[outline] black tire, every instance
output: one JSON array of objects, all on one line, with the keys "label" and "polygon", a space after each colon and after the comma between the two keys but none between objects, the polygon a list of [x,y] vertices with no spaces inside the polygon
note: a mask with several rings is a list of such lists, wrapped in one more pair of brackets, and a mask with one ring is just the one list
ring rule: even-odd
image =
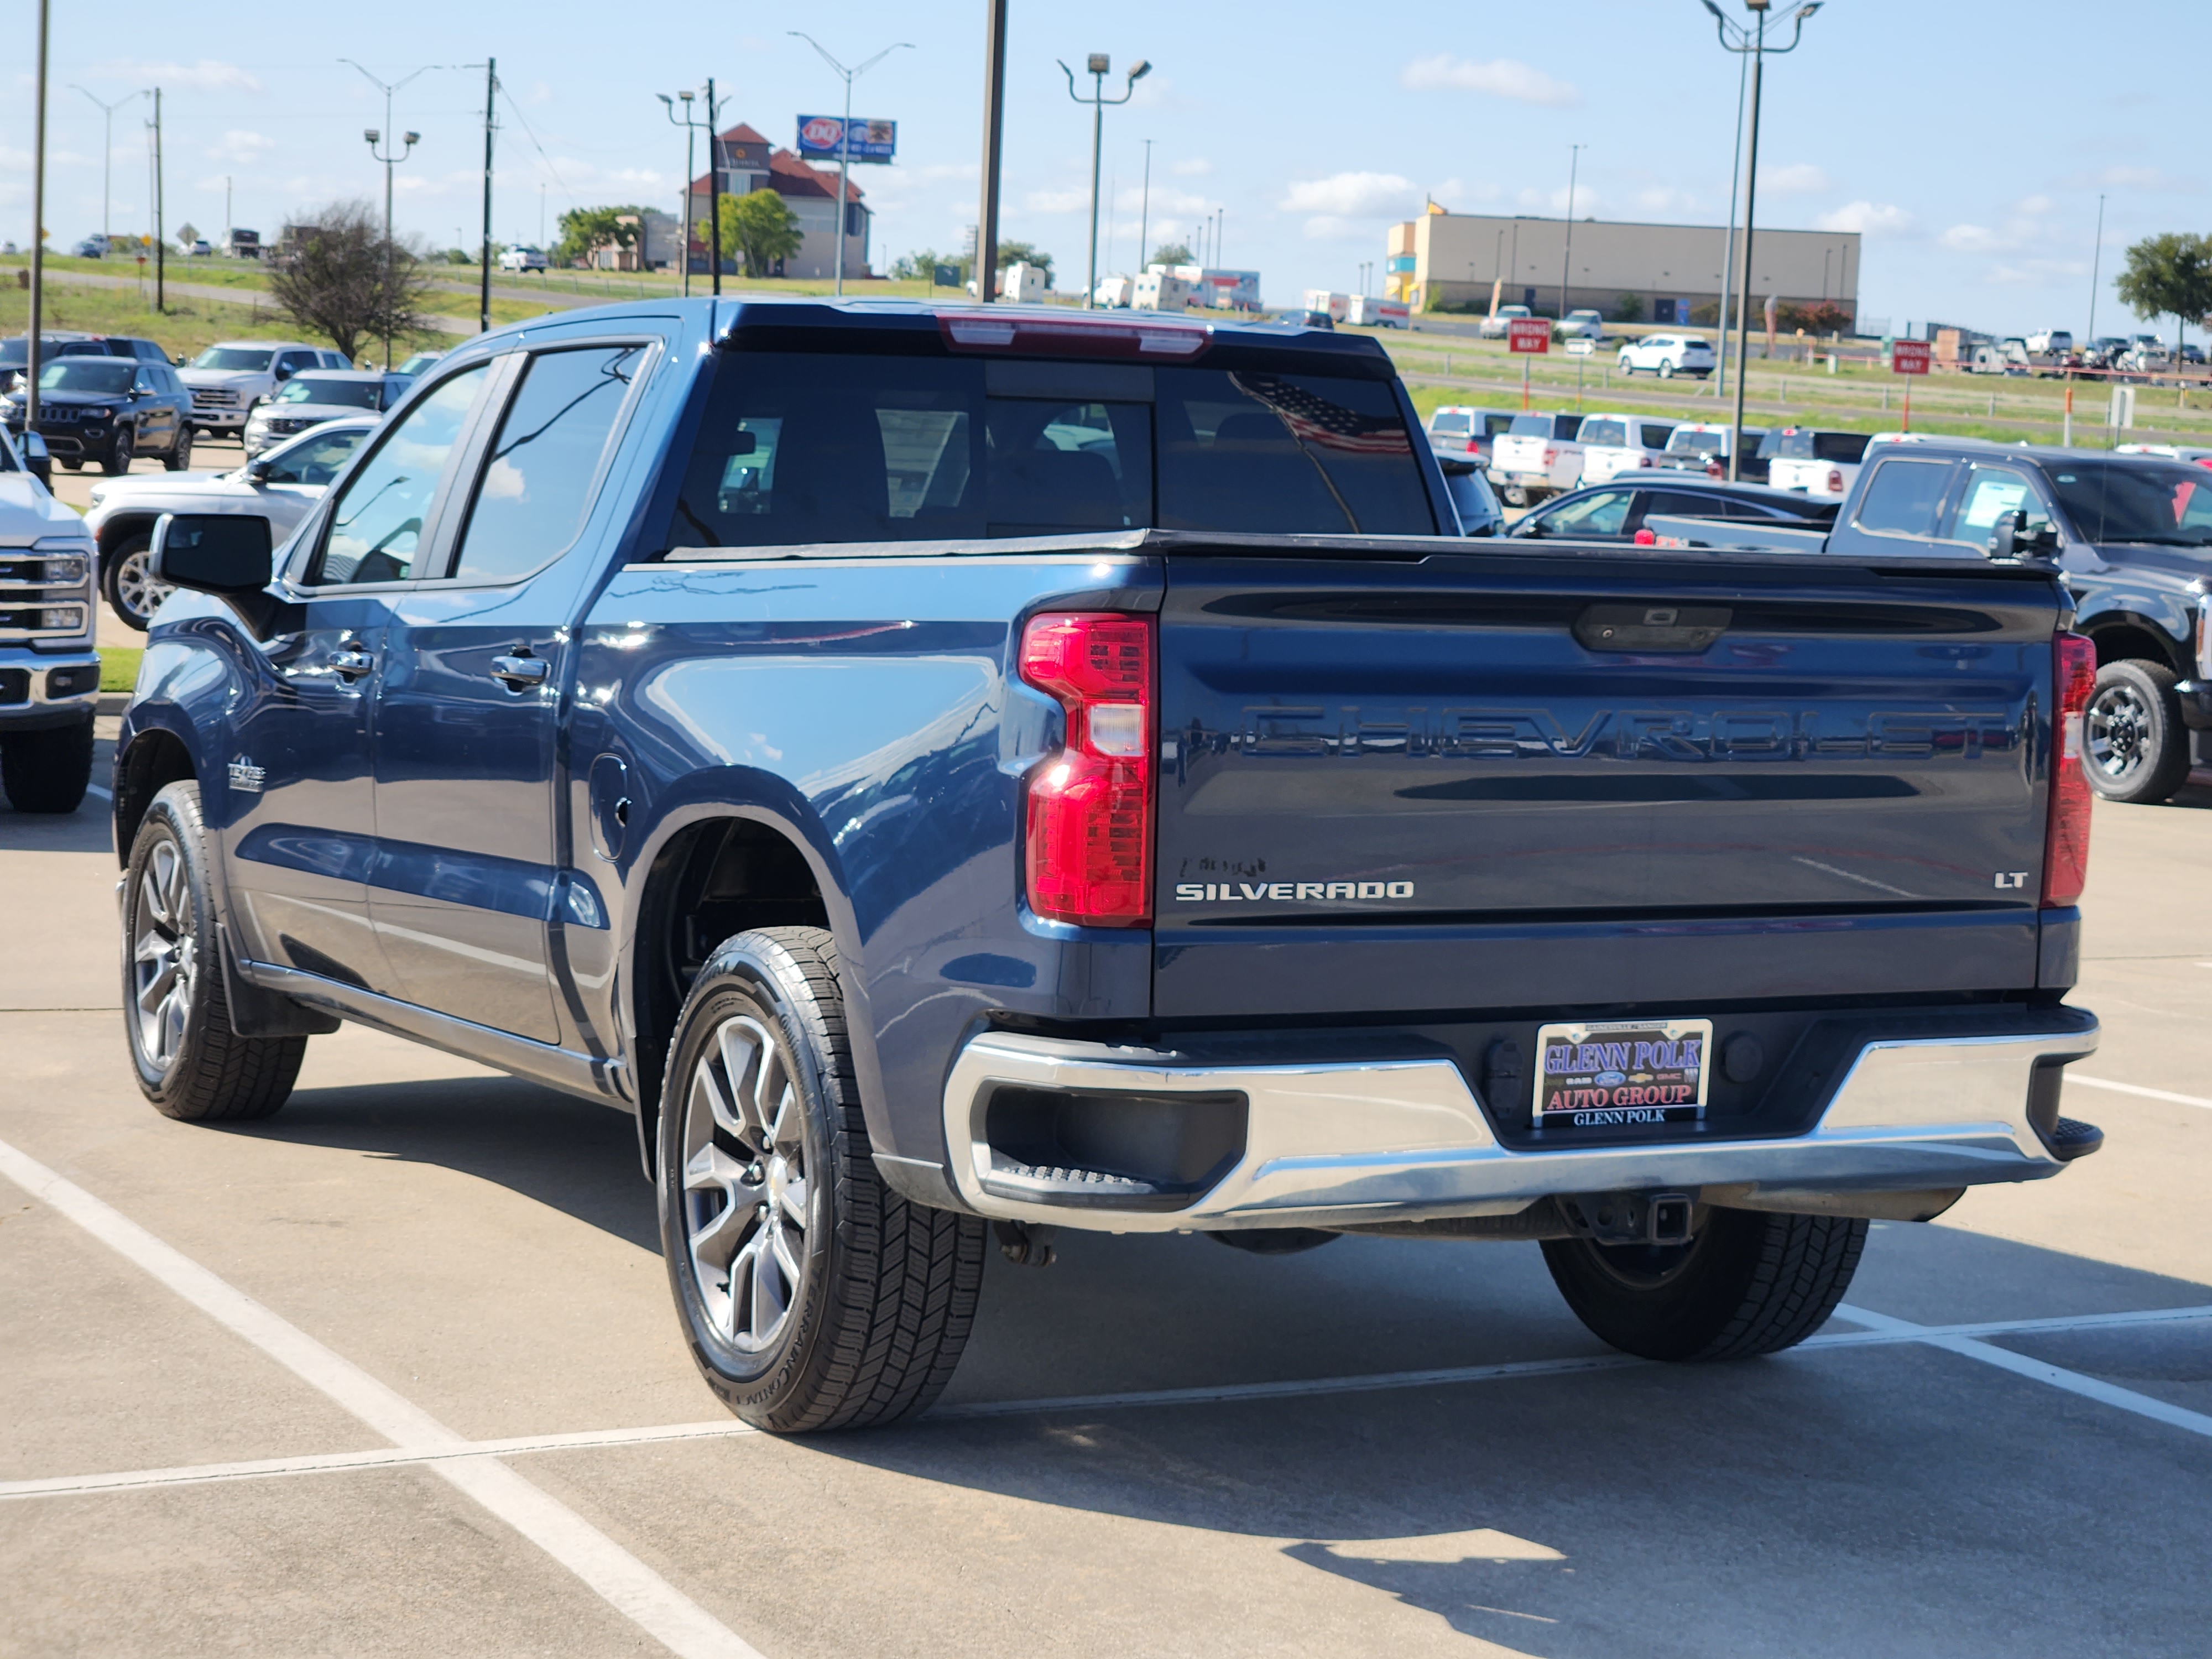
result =
[{"label": "black tire", "polygon": [[1676,371],[1672,360],[1662,358],[1657,367],[1656,372],[1657,377],[1662,380],[1670,380],[1674,378]]},{"label": "black tire", "polygon": [[2184,785],[2190,771],[2190,744],[2172,672],[2160,663],[2124,659],[2100,667],[2084,723],[2082,763],[2092,788],[2102,798],[2127,805],[2164,802]]},{"label": "black tire", "polygon": [[210,864],[196,782],[169,783],[158,793],[141,823],[127,863],[123,899],[124,945],[123,985],[126,1043],[141,1091],[162,1115],[190,1122],[266,1119],[283,1107],[296,1079],[308,1040],[304,1036],[253,1038],[237,1035],[229,1021],[213,906]]},{"label": "black tire", "polygon": [[164,458],[164,470],[173,472],[189,470],[193,439],[192,429],[186,426],[179,429],[173,441],[170,451]]},{"label": "black tire", "polygon": [[1690,1243],[1677,1247],[1602,1246],[1578,1237],[1543,1243],[1546,1263],[1571,1309],[1593,1333],[1612,1346],[1647,1358],[1667,1361],[1740,1359],[1784,1350],[1815,1333],[1832,1313],[1856,1272],[1868,1229],[1865,1219],[1713,1209]]},{"label": "black tire", "polygon": [[1510,484],[1504,488],[1501,493],[1505,505],[1518,507],[1525,507],[1530,504],[1528,491],[1522,485]]},{"label": "black tire", "polygon": [[75,813],[83,800],[90,779],[94,750],[94,722],[88,717],[76,725],[0,736],[0,785],[17,812],[43,814]]},{"label": "black tire", "polygon": [[136,631],[147,632],[154,613],[173,588],[155,581],[147,569],[150,551],[150,532],[141,532],[120,544],[103,559],[101,568],[101,586],[104,598],[118,619]]},{"label": "black tire", "polygon": [[672,1042],[659,1120],[658,1189],[665,1260],[687,1340],[704,1380],[731,1412],[758,1427],[788,1433],[880,1425],[927,1408],[950,1379],[973,1323],[987,1242],[981,1220],[914,1205],[881,1181],[862,1115],[831,936],[823,929],[775,927],[736,935],[716,949],[693,981]]},{"label": "black tire", "polygon": [[102,471],[110,477],[128,474],[134,452],[134,439],[131,428],[119,425],[100,459]]},{"label": "black tire", "polygon": [[64,469],[71,472],[80,471],[84,465],[82,459],[63,459],[61,464]]}]

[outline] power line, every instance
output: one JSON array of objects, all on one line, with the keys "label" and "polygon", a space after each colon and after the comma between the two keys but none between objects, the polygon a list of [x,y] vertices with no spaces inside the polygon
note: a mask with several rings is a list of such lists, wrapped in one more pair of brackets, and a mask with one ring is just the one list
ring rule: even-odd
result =
[{"label": "power line", "polygon": [[527,136],[532,147],[543,160],[556,182],[560,183],[567,198],[574,206],[577,198],[542,144],[503,82],[498,87],[499,93]]}]

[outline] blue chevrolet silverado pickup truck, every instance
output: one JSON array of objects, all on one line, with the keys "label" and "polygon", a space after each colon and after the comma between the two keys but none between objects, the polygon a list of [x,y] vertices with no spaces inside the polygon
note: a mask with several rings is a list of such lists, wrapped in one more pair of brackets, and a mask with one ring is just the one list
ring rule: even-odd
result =
[{"label": "blue chevrolet silverado pickup truck", "polygon": [[1573,1310],[1609,1344],[1670,1360],[1769,1353],[1816,1330],[1850,1282],[1870,1218],[1929,1219],[1973,1184],[2048,1177],[2101,1137],[2058,1113],[2063,1066],[2094,1049],[2097,1022],[2064,1000],[2075,976],[2089,799],[2077,753],[2091,665],[2049,565],[1977,556],[1893,561],[1465,539],[1407,396],[1373,342],[1314,330],[1022,308],[738,300],[574,313],[483,335],[439,362],[282,546],[251,517],[165,519],[153,562],[180,591],[157,616],[113,765],[130,1057],[149,1099],[179,1119],[258,1118],[282,1106],[311,1036],[356,1020],[634,1114],[678,1315],[705,1380],[735,1413],[780,1431],[876,1424],[923,1407],[946,1382],[972,1322],[986,1252],[1048,1262],[1056,1230],[1193,1233],[1265,1254],[1364,1234],[1537,1242]]}]

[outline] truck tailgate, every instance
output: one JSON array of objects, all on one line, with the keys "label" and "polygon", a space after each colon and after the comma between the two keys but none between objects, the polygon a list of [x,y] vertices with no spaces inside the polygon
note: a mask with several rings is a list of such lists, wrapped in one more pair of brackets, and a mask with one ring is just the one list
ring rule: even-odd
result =
[{"label": "truck tailgate", "polygon": [[1160,782],[1154,1010],[1160,1018],[1334,1013],[2019,990],[2036,984],[2057,588],[2048,574],[1987,568],[1892,572],[1752,557],[1621,556],[1593,550],[1520,556],[1443,554],[1419,562],[1170,556],[1160,632]]},{"label": "truck tailgate", "polygon": [[1561,446],[1557,440],[1524,434],[1502,434],[1494,441],[1492,463],[1493,470],[1516,473],[1543,474],[1550,467],[1547,453],[1555,453]]}]

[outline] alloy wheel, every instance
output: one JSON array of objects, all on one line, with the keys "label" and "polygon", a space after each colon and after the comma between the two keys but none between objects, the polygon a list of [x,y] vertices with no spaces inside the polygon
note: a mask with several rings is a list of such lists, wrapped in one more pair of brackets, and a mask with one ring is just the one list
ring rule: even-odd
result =
[{"label": "alloy wheel", "polygon": [[695,1066],[685,1110],[683,1182],[684,1224],[693,1271],[707,1316],[719,1337],[743,1352],[759,1352],[775,1343],[797,1305],[803,1285],[810,1213],[802,1099],[782,1044],[757,1019],[738,1014],[721,1023]]},{"label": "alloy wheel", "polygon": [[133,916],[135,937],[132,943],[132,1035],[148,1066],[165,1074],[175,1063],[182,1048],[191,1008],[198,965],[198,943],[189,876],[181,848],[166,835],[153,848],[143,868]]},{"label": "alloy wheel", "polygon": [[123,609],[137,618],[142,629],[149,623],[154,613],[174,590],[173,585],[157,580],[150,574],[150,546],[140,545],[123,556],[117,567],[114,581],[115,592]]},{"label": "alloy wheel", "polygon": [[2086,714],[2085,730],[2088,763],[2104,780],[2115,784],[2124,781],[2144,764],[2148,752],[2146,739],[2152,716],[2148,706],[2132,685],[2121,682],[2109,684],[2096,693]]}]

